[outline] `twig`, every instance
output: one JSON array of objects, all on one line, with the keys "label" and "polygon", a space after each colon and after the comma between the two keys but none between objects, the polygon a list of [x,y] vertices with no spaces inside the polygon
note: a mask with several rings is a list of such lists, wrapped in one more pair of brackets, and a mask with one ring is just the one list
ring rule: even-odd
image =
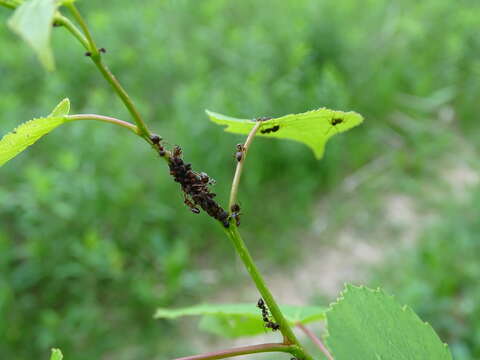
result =
[{"label": "twig", "polygon": [[[151,134],[136,107],[128,94],[108,68],[103,62],[101,58],[100,53],[87,26],[85,21],[78,10],[73,3],[65,4],[69,9],[77,22],[78,22],[84,33],[88,44],[88,50],[91,52],[90,57],[105,79],[109,82],[132,116],[138,128],[138,135],[142,136],[147,142],[151,143],[150,138]],[[75,37],[81,41],[85,47],[85,44],[77,33],[72,32],[72,26],[69,24],[71,26],[66,26],[69,31],[71,31]]]},{"label": "twig", "polygon": [[318,337],[311,331],[302,324],[300,323],[295,324],[310,338],[315,345],[317,345],[322,352],[327,358],[329,360],[334,360],[333,356],[330,354],[328,350]]},{"label": "twig", "polygon": [[68,121],[85,120],[94,120],[106,122],[121,126],[126,128],[132,131],[136,134],[138,135],[138,128],[134,125],[128,122],[118,119],[111,117],[101,115],[93,114],[78,114],[74,115],[70,115],[66,116],[66,117]]},{"label": "twig", "polygon": [[295,353],[296,347],[291,345],[287,345],[275,343],[267,343],[265,344],[253,345],[224,350],[197,355],[179,358],[174,360],[209,360],[222,359],[237,356],[248,354],[268,352],[278,352]]},{"label": "twig", "polygon": [[261,121],[257,122],[248,135],[244,145],[243,146],[243,151],[242,158],[238,161],[234,177],[231,188],[230,198],[229,205],[229,211],[236,202],[240,180],[242,174],[244,162],[245,162],[248,150],[252,142],[257,131],[261,125]]}]

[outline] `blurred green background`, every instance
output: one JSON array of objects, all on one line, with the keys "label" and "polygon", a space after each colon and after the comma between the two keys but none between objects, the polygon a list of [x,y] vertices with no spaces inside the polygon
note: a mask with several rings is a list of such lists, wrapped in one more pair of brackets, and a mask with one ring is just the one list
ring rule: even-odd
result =
[{"label": "blurred green background", "polygon": [[[316,161],[308,148],[295,143],[258,139],[253,146],[240,192],[243,214],[241,230],[280,302],[329,304],[346,281],[384,287],[402,302],[410,304],[450,345],[456,359],[480,359],[480,274],[478,157],[479,131],[477,120],[480,66],[479,1],[434,0],[414,1],[255,0],[145,1],[107,0],[78,2],[100,46],[107,48],[106,61],[131,94],[151,128],[173,144],[182,144],[186,159],[217,180],[215,192],[225,204],[234,168],[233,148],[243,137],[226,134],[207,120],[204,109],[247,118],[302,112],[323,106],[360,112],[366,119],[364,125],[329,142],[324,160]],[[52,346],[60,347],[68,359],[167,359],[225,347],[230,343],[198,333],[193,319],[173,323],[151,319],[156,307],[189,305],[203,301],[257,301],[258,297],[218,225],[205,215],[194,215],[184,206],[178,185],[171,181],[166,165],[141,141],[121,128],[89,122],[64,125],[0,170],[0,359],[46,359]],[[0,135],[32,117],[47,114],[63,97],[70,97],[75,113],[98,113],[130,120],[127,112],[85,56],[81,47],[61,28],[54,29],[53,44],[58,70],[46,75],[29,48],[7,29],[5,22],[12,11],[0,9]],[[243,339],[244,345],[259,340]]]}]

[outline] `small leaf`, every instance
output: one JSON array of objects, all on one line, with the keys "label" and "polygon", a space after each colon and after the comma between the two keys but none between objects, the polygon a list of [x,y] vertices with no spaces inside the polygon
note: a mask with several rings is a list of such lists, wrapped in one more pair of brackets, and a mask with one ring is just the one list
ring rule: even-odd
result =
[{"label": "small leaf", "polygon": [[[256,136],[260,136],[273,138],[288,139],[304,143],[312,149],[317,159],[320,159],[323,155],[326,142],[333,136],[337,134],[348,130],[362,123],[363,118],[359,113],[337,111],[324,108],[323,108],[299,114],[292,114],[263,121]],[[248,134],[256,123],[256,120],[246,119],[239,119],[212,112],[207,110],[206,112],[210,119],[217,124],[226,125],[225,131],[235,133],[244,134]]]},{"label": "small leaf", "polygon": [[[185,316],[203,316],[199,326],[204,330],[222,336],[231,338],[243,336],[249,336],[264,333],[265,329],[260,310],[253,304],[203,304],[186,308],[174,309],[158,308],[155,314],[155,318],[165,318],[172,319]],[[324,308],[313,306],[281,306],[282,311],[287,320],[293,325],[300,323],[304,324],[324,319]]]},{"label": "small leaf", "polygon": [[372,360],[386,359],[391,360],[421,359],[452,360],[451,355],[447,346],[443,344],[429,324],[425,323],[408,307],[402,307],[392,297],[385,294],[380,290],[375,290],[347,285],[339,300],[331,306],[327,313],[327,323],[328,333],[326,340],[336,360],[349,360],[353,359]]},{"label": "small leaf", "polygon": [[63,355],[61,351],[62,350],[56,349],[55,348],[51,350],[51,355],[50,360],[61,360],[63,359]]},{"label": "small leaf", "polygon": [[0,167],[8,161],[16,156],[28,147],[60,125],[67,121],[66,115],[68,114],[70,105],[68,99],[64,99],[52,112],[50,116],[31,120],[21,125],[11,132],[5,135],[0,141]]},{"label": "small leaf", "polygon": [[48,116],[49,117],[59,117],[68,115],[70,110],[70,102],[68,98],[65,98],[58,104]]},{"label": "small leaf", "polygon": [[16,33],[21,37],[33,48],[42,64],[48,70],[54,70],[54,60],[50,45],[50,41],[53,19],[58,5],[56,0],[30,0],[21,4],[15,11],[8,21],[8,25],[12,31]]}]

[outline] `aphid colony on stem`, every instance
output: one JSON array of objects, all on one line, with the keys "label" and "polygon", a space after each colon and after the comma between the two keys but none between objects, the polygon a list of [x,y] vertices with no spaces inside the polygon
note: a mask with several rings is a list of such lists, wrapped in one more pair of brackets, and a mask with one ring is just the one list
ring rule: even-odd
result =
[{"label": "aphid colony on stem", "polygon": [[[182,150],[179,146],[175,146],[172,151],[171,155],[168,159],[168,165],[175,182],[180,183],[184,196],[184,203],[190,208],[192,212],[198,214],[201,208],[212,217],[220,221],[225,227],[229,227],[229,215],[213,198],[217,195],[209,190],[209,186],[215,183],[205,172],[198,173],[193,171],[190,163],[185,163],[182,157]],[[156,135],[152,135],[150,139],[153,145],[157,150],[160,156],[166,156],[167,153],[161,143],[162,139]]]},{"label": "aphid colony on stem", "polygon": [[272,331],[276,331],[280,329],[280,325],[272,321],[267,306],[262,298],[260,298],[257,303],[257,307],[261,309],[262,313],[262,318],[265,324],[265,327],[272,329]]}]

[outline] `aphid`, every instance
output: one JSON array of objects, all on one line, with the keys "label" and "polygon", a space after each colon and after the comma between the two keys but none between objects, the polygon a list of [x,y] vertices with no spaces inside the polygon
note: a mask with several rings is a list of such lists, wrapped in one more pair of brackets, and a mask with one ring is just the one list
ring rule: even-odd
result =
[{"label": "aphid", "polygon": [[333,118],[329,120],[329,121],[332,126],[328,129],[326,134],[328,134],[330,130],[339,124],[340,124],[344,122],[344,119],[340,118]]},{"label": "aphid", "polygon": [[85,56],[90,57],[92,56],[92,53],[90,51],[86,51],[88,52],[85,52]]},{"label": "aphid", "polygon": [[190,201],[185,195],[184,200],[184,202],[190,209],[193,213],[198,214],[200,213],[200,211],[192,201]]},{"label": "aphid", "polygon": [[150,140],[155,144],[159,144],[162,139],[161,137],[155,134],[153,134],[152,136],[151,134]]},{"label": "aphid", "polygon": [[[241,216],[240,210],[240,206],[237,204],[233,204],[231,207],[231,217],[235,220],[237,227],[240,226],[240,214]],[[263,301],[261,298],[260,301],[261,299],[263,303]]]},{"label": "aphid", "polygon": [[102,47],[102,48],[99,49],[99,52],[104,53],[108,52],[107,51],[106,49]]},{"label": "aphid", "polygon": [[180,146],[176,145],[173,149],[173,157],[176,158],[180,158],[182,155],[182,150]]},{"label": "aphid", "polygon": [[243,144],[237,144],[236,146],[236,150],[235,157],[238,162],[239,162],[243,159],[243,155],[245,151],[245,148]]}]

